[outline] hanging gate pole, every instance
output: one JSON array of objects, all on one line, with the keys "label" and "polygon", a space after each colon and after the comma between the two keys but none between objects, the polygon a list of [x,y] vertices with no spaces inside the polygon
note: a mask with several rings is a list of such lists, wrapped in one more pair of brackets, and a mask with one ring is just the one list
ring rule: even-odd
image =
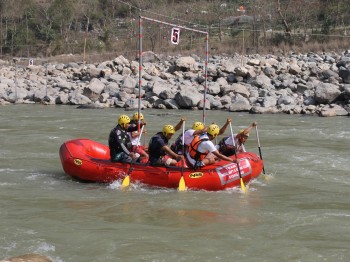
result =
[{"label": "hanging gate pole", "polygon": [[[205,59],[204,77],[205,77],[204,89],[203,108],[203,124],[205,124],[206,118],[205,114],[206,106],[207,83],[207,78],[208,78],[207,74],[208,66],[209,43],[209,34],[207,31],[203,31],[191,28],[185,26],[177,25],[158,20],[149,18],[144,16],[140,16],[140,25],[139,23],[140,30],[140,34],[139,39],[140,45],[139,50],[140,48],[139,60],[140,64],[139,75],[140,73],[139,80],[139,97],[140,95],[141,78],[142,58],[142,19],[157,23],[179,28],[203,34],[206,36]],[[139,109],[140,111],[140,107],[139,105]]]}]

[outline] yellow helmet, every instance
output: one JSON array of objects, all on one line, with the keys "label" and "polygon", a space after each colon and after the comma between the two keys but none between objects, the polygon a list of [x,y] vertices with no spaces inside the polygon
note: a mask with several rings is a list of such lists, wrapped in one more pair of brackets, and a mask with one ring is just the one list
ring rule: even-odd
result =
[{"label": "yellow helmet", "polygon": [[[138,112],[137,112],[133,114],[132,118],[134,121],[138,121]],[[144,117],[142,113],[140,113],[140,121],[144,120]]]},{"label": "yellow helmet", "polygon": [[195,122],[192,127],[192,129],[193,129],[197,131],[202,130],[204,128],[204,124],[201,122]]},{"label": "yellow helmet", "polygon": [[172,125],[164,125],[162,131],[163,135],[166,136],[169,134],[173,134],[175,133],[175,129],[174,128]]},{"label": "yellow helmet", "polygon": [[125,125],[130,123],[130,118],[126,115],[121,115],[118,120],[118,125],[123,126],[121,127],[125,127]]},{"label": "yellow helmet", "polygon": [[219,126],[215,124],[211,124],[211,126],[210,124],[207,130],[207,133],[214,137],[214,138],[218,135],[220,130]]}]

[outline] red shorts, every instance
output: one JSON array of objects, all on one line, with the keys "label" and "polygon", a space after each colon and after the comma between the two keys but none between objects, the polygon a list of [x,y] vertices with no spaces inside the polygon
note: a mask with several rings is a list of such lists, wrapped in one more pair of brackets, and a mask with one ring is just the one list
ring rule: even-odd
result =
[{"label": "red shorts", "polygon": [[144,156],[148,154],[146,153],[145,149],[145,146],[133,146],[132,150],[133,150],[134,153],[137,153]]}]

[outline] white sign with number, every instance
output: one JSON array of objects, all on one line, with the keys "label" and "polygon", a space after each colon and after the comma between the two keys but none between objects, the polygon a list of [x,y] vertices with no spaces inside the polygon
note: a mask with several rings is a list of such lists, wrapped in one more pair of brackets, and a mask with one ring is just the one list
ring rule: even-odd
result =
[{"label": "white sign with number", "polygon": [[179,44],[180,29],[178,28],[172,28],[171,37],[171,43],[174,44]]},{"label": "white sign with number", "polygon": [[33,59],[29,59],[28,61],[28,65],[31,66],[35,65],[34,64],[34,60]]}]

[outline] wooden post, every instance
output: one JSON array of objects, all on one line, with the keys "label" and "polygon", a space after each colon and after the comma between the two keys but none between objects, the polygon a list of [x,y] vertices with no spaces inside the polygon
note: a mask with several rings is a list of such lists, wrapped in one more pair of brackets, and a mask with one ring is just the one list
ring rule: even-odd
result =
[{"label": "wooden post", "polygon": [[83,62],[85,66],[86,63],[86,48],[87,36],[89,23],[89,19],[87,16],[87,23],[85,33],[84,45],[83,56]]},{"label": "wooden post", "polygon": [[245,65],[244,64],[243,59],[244,59],[243,55],[244,57],[245,50],[244,52],[245,48],[245,41],[244,37],[245,39],[244,35],[245,31],[244,33],[245,30],[243,29],[242,45],[242,51],[241,62],[241,66]]}]

